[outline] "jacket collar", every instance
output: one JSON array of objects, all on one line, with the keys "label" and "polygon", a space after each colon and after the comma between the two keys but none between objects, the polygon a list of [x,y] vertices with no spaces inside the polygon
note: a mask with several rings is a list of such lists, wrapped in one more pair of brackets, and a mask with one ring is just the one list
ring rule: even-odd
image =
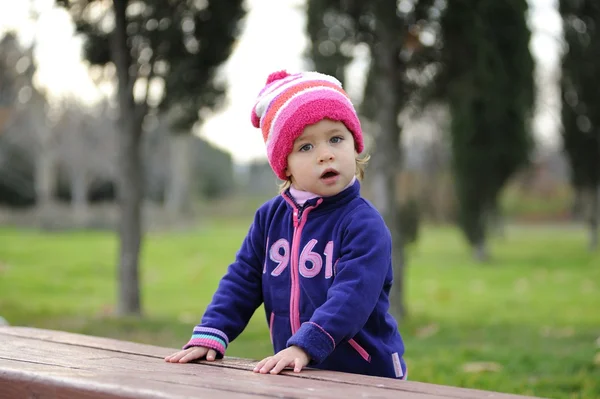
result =
[{"label": "jacket collar", "polygon": [[325,212],[344,205],[360,195],[360,182],[356,178],[354,183],[339,193],[335,195],[327,197],[318,197],[307,200],[303,206],[298,206],[288,188],[282,195],[287,198],[288,206],[300,209],[307,207],[317,207],[310,213],[313,214]]}]

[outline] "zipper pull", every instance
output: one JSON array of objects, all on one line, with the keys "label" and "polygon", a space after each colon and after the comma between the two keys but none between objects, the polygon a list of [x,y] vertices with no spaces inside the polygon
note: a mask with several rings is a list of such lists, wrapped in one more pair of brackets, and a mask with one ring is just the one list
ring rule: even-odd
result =
[{"label": "zipper pull", "polygon": [[293,213],[293,217],[294,227],[298,227],[299,223],[299,213],[297,208],[295,208]]}]

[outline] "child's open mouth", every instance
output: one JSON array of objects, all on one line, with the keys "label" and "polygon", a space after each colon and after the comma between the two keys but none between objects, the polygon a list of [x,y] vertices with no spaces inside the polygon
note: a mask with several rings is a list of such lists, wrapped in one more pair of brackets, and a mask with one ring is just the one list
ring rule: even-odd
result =
[{"label": "child's open mouth", "polygon": [[333,169],[328,169],[322,174],[320,178],[325,181],[332,181],[336,179],[339,174],[340,173]]}]

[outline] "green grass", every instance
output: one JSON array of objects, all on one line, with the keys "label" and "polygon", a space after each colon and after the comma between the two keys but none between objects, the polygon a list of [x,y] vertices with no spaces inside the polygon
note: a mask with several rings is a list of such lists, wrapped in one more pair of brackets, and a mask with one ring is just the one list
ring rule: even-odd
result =
[{"label": "green grass", "polygon": [[[585,231],[571,227],[509,227],[505,237],[493,239],[491,247],[494,260],[484,265],[473,263],[459,233],[451,227],[427,227],[421,234],[419,242],[408,250],[409,263],[406,274],[406,299],[410,315],[400,326],[407,348],[406,356],[411,380],[555,398],[600,398],[600,253],[591,254],[586,249]],[[250,219],[207,221],[194,232],[150,234],[144,243],[142,269],[144,319],[118,319],[112,316],[116,297],[116,237],[109,233],[84,232],[48,233],[0,228],[0,314],[12,324],[64,330],[129,340],[176,348],[186,342],[194,325],[210,300],[220,277],[238,249]],[[230,345],[228,355],[258,359],[271,353],[264,315],[259,310],[243,334]]]}]

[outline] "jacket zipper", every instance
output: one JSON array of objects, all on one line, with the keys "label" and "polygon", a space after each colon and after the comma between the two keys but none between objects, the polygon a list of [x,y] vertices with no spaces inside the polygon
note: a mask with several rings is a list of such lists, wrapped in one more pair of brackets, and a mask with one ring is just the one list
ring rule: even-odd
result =
[{"label": "jacket zipper", "polygon": [[[291,267],[290,274],[291,278],[290,301],[290,321],[292,334],[296,333],[300,327],[300,314],[299,310],[300,300],[299,267],[299,249],[302,231],[307,220],[310,211],[320,205],[323,199],[319,198],[317,202],[314,206],[310,206],[300,207],[293,198],[285,193],[284,198],[293,207],[293,217],[294,229],[292,241],[291,258]],[[348,342],[352,347],[365,361],[370,362],[371,358],[370,354],[359,344],[354,339],[350,339]]]},{"label": "jacket zipper", "polygon": [[[290,272],[291,281],[290,296],[290,321],[292,334],[296,333],[300,327],[300,316],[299,312],[300,298],[299,273],[299,249],[302,231],[307,220],[310,211],[320,205],[323,199],[319,198],[317,202],[314,206],[306,206],[302,207],[298,205],[294,199],[286,193],[282,196],[293,207],[293,220],[294,228],[292,242]],[[370,362],[371,358],[370,354],[359,344],[354,339],[350,339],[348,342],[352,347],[365,361]],[[306,210],[306,216],[303,220],[304,212]],[[271,324],[274,315],[273,313],[271,316]],[[270,329],[272,335],[272,325]]]},{"label": "jacket zipper", "polygon": [[318,206],[322,203],[323,199],[319,198],[315,205],[300,207],[291,196],[286,193],[284,197],[289,204],[293,207],[293,221],[294,227],[291,252],[291,265],[290,276],[291,280],[290,297],[290,322],[292,334],[296,333],[300,327],[300,292],[299,269],[299,250],[302,231],[306,223],[310,211]]}]

